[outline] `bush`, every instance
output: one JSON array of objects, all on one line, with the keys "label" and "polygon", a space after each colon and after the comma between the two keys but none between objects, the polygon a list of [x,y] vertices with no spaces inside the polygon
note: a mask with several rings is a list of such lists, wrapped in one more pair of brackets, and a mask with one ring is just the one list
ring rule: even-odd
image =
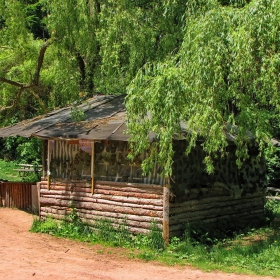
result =
[{"label": "bush", "polygon": [[275,199],[273,197],[270,199],[268,199],[266,203],[264,208],[266,220],[267,223],[271,223],[274,220],[278,213],[280,209],[279,202]]}]

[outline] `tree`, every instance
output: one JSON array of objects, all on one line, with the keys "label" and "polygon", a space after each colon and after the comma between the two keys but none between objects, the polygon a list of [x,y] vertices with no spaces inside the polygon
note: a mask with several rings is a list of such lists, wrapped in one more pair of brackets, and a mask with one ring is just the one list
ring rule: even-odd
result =
[{"label": "tree", "polygon": [[[173,153],[172,140],[174,135],[182,133],[181,124],[182,120],[187,126],[188,154],[199,138],[204,138],[203,148],[206,154],[204,162],[209,173],[213,172],[213,162],[214,158],[225,153],[228,144],[226,136],[227,132],[233,133],[238,129],[235,141],[236,146],[237,164],[241,167],[242,161],[248,158],[248,149],[254,137],[261,155],[270,144],[270,140],[273,134],[273,128],[279,127],[279,101],[280,39],[279,35],[280,1],[256,0],[248,4],[224,6],[217,1],[188,1],[188,6],[185,14],[186,22],[184,38],[177,55],[173,55],[160,62],[147,64],[139,70],[135,78],[130,84],[126,101],[129,125],[134,154],[141,152],[149,146],[147,135],[148,131],[153,131],[157,134],[158,140],[154,145],[154,154],[143,163],[148,171],[155,160],[164,166],[164,172],[166,176],[172,174],[172,159]],[[250,130],[251,137],[247,136]]]},{"label": "tree", "polygon": [[[71,63],[67,62],[67,67],[65,67],[66,62],[59,60],[57,45],[53,44],[55,38],[50,38],[45,26],[42,21],[44,16],[37,11],[43,8],[39,1],[1,1],[0,6],[2,13],[2,18],[0,28],[0,92],[1,96],[0,101],[0,111],[1,115],[0,122],[5,125],[10,123],[11,119],[21,120],[46,111],[54,107],[64,105],[74,100],[72,92],[76,90],[76,96],[78,91],[76,68],[74,72]],[[74,89],[69,93],[63,92],[63,85],[65,81],[69,81],[69,85]],[[51,49],[46,56],[47,48]],[[37,13],[42,18],[38,18]],[[60,95],[61,91],[64,94]]]},{"label": "tree", "polygon": [[[227,146],[226,133],[238,131],[235,141],[239,167],[248,156],[248,147],[252,142],[249,138],[254,138],[262,154],[275,130],[279,128],[279,6],[280,0],[149,0],[79,0],[59,1],[43,0],[23,1],[1,0],[0,7],[3,12],[0,20],[0,107],[2,119],[0,123],[6,124],[9,114],[14,114],[17,119],[29,117],[29,111],[35,114],[81,100],[97,92],[108,94],[128,93],[126,103],[128,114],[128,126],[132,142],[132,156],[144,150],[150,145],[147,136],[149,131],[156,132],[158,139],[153,145],[151,157],[144,162],[144,168],[147,172],[156,161],[162,164],[166,176],[171,174],[173,149],[172,142],[174,135],[180,135],[182,120],[187,127],[188,153],[199,139],[204,138],[203,147],[206,153],[205,162],[208,173],[213,171],[213,161],[216,156],[224,154]],[[252,137],[247,137],[250,130]]]},{"label": "tree", "polygon": [[[83,1],[7,1],[2,1],[3,19],[3,24],[0,31],[2,38],[1,47],[4,51],[1,54],[0,74],[2,85],[0,84],[2,95],[2,116],[7,117],[8,108],[14,108],[15,113],[21,106],[24,112],[29,111],[25,104],[32,104],[35,95],[38,102],[34,105],[34,111],[42,112],[41,108],[47,110],[57,106],[62,106],[76,99],[88,97],[97,92],[114,94],[125,93],[126,88],[137,72],[139,68],[149,61],[156,61],[162,59],[168,54],[177,50],[182,39],[184,20],[185,1],[181,0],[171,1],[146,1],[112,0],[101,2],[97,0]],[[24,118],[29,117],[25,114],[21,114]],[[39,68],[39,56],[41,64]],[[22,107],[20,102],[25,103]]]}]

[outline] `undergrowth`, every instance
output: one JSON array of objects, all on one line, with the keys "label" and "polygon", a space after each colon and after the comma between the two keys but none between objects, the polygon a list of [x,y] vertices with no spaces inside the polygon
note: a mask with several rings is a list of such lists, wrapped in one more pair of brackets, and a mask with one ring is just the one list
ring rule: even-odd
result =
[{"label": "undergrowth", "polygon": [[[74,208],[70,215],[66,216],[63,221],[56,221],[51,217],[47,217],[44,221],[34,220],[31,231],[36,232],[41,232],[74,239],[95,244],[102,244],[105,246],[116,246],[126,248],[127,255],[131,258],[139,258],[147,261],[154,260],[171,265],[177,264],[184,265],[191,265],[195,267],[206,271],[217,270],[236,273],[262,275],[267,275],[276,277],[280,277],[280,231],[279,227],[270,223],[261,228],[256,229],[252,228],[246,230],[235,232],[231,232],[230,237],[226,236],[221,236],[220,231],[218,237],[208,232],[202,231],[198,235],[198,229],[187,226],[185,232],[181,238],[173,237],[165,248],[161,233],[156,224],[152,223],[149,233],[145,235],[132,234],[128,231],[128,227],[125,220],[120,224],[114,224],[110,221],[105,219],[95,221],[95,223],[93,227],[83,223],[76,213]],[[271,215],[279,216],[279,205],[272,201],[268,208]]]},{"label": "undergrowth", "polygon": [[20,177],[18,173],[19,172],[17,172],[13,170],[17,168],[17,164],[16,163],[11,161],[7,161],[0,159],[0,182],[1,180],[14,181],[20,181]]},{"label": "undergrowth", "polygon": [[147,248],[154,250],[163,250],[164,244],[161,234],[161,232],[155,223],[151,223],[150,232],[146,235],[135,235],[130,233],[125,220],[120,224],[113,224],[110,220],[104,219],[95,220],[94,226],[90,226],[82,222],[82,221],[78,216],[74,208],[69,215],[67,215],[63,221],[57,221],[50,216],[43,220],[34,219],[31,229],[30,231],[46,233],[57,236],[70,238],[93,243],[100,243],[109,246],[115,246],[127,248],[133,247],[137,249]]}]

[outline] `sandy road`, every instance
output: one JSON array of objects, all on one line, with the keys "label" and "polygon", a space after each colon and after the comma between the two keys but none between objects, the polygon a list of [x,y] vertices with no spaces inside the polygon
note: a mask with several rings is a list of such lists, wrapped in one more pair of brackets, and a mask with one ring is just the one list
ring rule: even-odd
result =
[{"label": "sandy road", "polygon": [[72,280],[70,279],[121,280],[182,280],[189,279],[212,280],[262,280],[277,279],[270,277],[259,277],[236,275],[217,272],[206,273],[186,267],[169,267],[152,263],[129,259],[123,254],[123,250],[115,248],[111,249],[105,249],[101,247],[59,238],[43,234],[35,234],[28,231],[32,223],[33,217],[29,214],[19,210],[4,208],[0,208],[0,279],[14,279],[18,280],[33,279],[38,279],[42,280],[47,279]]}]

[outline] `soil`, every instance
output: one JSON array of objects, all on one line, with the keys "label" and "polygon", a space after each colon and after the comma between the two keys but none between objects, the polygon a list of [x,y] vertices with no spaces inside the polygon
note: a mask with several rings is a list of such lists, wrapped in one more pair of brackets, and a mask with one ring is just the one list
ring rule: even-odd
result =
[{"label": "soil", "polygon": [[270,277],[261,277],[240,275],[217,272],[206,273],[186,266],[182,267],[160,265],[154,262],[147,262],[128,258],[127,250],[116,248],[104,248],[98,245],[92,245],[60,238],[44,234],[33,233],[29,232],[34,216],[23,211],[6,208],[0,208],[0,234],[1,238],[0,257],[0,279],[15,279],[19,280],[32,279],[50,279],[69,280],[73,279],[116,280],[160,280],[164,279],[173,280],[197,279],[206,280],[246,280],[277,279]]}]

